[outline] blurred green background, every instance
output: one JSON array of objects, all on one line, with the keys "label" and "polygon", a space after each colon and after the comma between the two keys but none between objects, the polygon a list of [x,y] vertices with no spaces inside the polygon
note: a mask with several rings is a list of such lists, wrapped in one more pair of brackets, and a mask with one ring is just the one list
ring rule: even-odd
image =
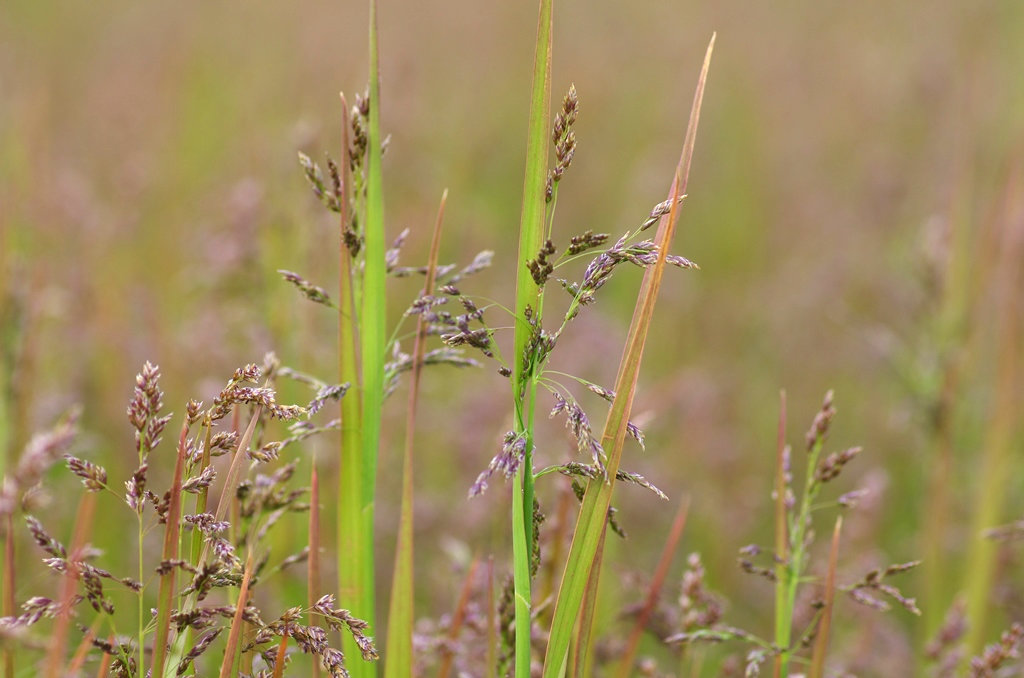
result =
[{"label": "blurred green background", "polygon": [[[635,411],[647,420],[648,452],[629,451],[625,464],[693,506],[681,549],[702,551],[712,585],[733,600],[728,620],[769,633],[769,586],[734,567],[736,549],[750,542],[771,543],[771,490],[778,391],[788,392],[790,438],[797,450],[826,389],[835,388],[838,414],[830,447],[865,446],[839,489],[868,486],[874,493],[848,521],[844,550],[850,571],[920,556],[938,397],[950,354],[959,368],[951,417],[956,454],[948,558],[954,575],[960,561],[999,374],[1020,374],[1022,295],[1014,293],[1024,184],[1024,4],[1010,0],[936,3],[696,2],[564,1],[556,4],[553,91],[556,102],[574,81],[581,101],[576,159],[561,186],[556,231],[563,239],[586,229],[622,234],[664,198],[680,147],[701,57],[713,30],[719,33],[676,250],[702,265],[699,273],[670,271],[659,304]],[[263,2],[6,0],[0,4],[0,254],[9,428],[16,442],[76,401],[85,405],[83,448],[112,468],[134,454],[123,412],[142,361],[160,363],[169,407],[180,412],[187,397],[212,398],[233,369],[274,349],[285,363],[328,377],[335,371],[335,320],[281,283],[275,269],[293,269],[330,289],[336,277],[336,226],[308,192],[295,153],[339,155],[339,91],[361,92],[366,82],[366,7],[355,2]],[[391,235],[412,228],[402,263],[422,264],[440,193],[450,189],[441,260],[466,262],[480,249],[496,250],[495,266],[465,290],[509,303],[512,297],[536,8],[530,3],[477,3],[381,2],[382,124],[393,139],[385,158],[386,218]],[[449,612],[457,594],[460,553],[506,554],[507,503],[499,483],[486,498],[466,505],[465,490],[491,457],[508,423],[507,385],[491,368],[479,373],[427,372],[417,479],[417,553],[424,617]],[[639,278],[633,271],[618,275],[565,341],[554,366],[611,386]],[[626,489],[618,494],[630,545],[613,547],[607,574],[652,571],[675,510],[645,492]],[[397,516],[403,395],[391,400],[379,485],[381,581],[386,583]],[[896,611],[847,641],[845,652],[893,627],[920,628]],[[1020,429],[1017,425],[1006,521],[1020,515]],[[540,458],[553,463],[573,453],[557,421]],[[397,279],[390,303],[395,322],[420,283]],[[330,440],[313,450],[329,466]],[[941,606],[960,584],[951,574]],[[602,421],[602,404],[594,399],[590,417]],[[1020,385],[1008,396],[1020,412]]]}]

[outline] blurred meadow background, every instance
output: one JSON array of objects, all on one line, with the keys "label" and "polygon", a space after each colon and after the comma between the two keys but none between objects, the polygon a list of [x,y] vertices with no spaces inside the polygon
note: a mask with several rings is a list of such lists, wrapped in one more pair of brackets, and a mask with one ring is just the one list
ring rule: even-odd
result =
[{"label": "blurred meadow background", "polygon": [[[709,585],[729,598],[728,621],[758,630],[771,626],[771,585],[735,566],[740,546],[772,542],[772,488],[780,388],[788,393],[789,437],[797,450],[826,390],[835,389],[838,413],[828,448],[862,445],[865,450],[840,481],[842,491],[864,486],[872,492],[847,519],[839,563],[852,571],[925,557],[929,516],[945,516],[936,553],[944,572],[930,585],[926,570],[905,575],[904,590],[917,596],[924,618],[845,607],[838,616],[870,621],[836,636],[835,653],[855,675],[905,675],[928,628],[933,632],[965,580],[980,497],[995,496],[995,526],[1024,516],[1024,389],[1024,5],[1018,2],[860,3],[778,2],[648,3],[566,0],[555,7],[554,102],[574,83],[581,99],[576,160],[560,187],[556,233],[626,232],[663,199],[681,145],[700,58],[713,30],[719,34],[675,250],[701,265],[701,271],[666,273],[633,413],[646,424],[648,450],[627,449],[627,466],[657,483],[673,502],[625,487],[615,494],[628,542],[609,541],[602,627],[615,629],[615,610],[643,597],[627,583],[652,573],[681,497],[690,497],[690,516],[667,587],[676,592],[686,552],[701,552]],[[287,365],[327,377],[336,373],[336,318],[297,296],[275,271],[288,268],[329,289],[337,274],[337,223],[307,190],[295,153],[340,155],[339,90],[352,97],[366,86],[366,9],[362,2],[168,2],[4,0],[0,5],[0,290],[4,440],[8,460],[73,402],[85,407],[76,454],[130,472],[136,455],[123,414],[136,374],[146,359],[161,365],[168,409],[180,412],[187,397],[212,398],[235,368],[273,350]],[[423,264],[441,191],[449,190],[440,261],[468,262],[480,249],[495,249],[495,265],[466,285],[481,296],[512,303],[536,8],[532,3],[381,2],[382,126],[392,139],[383,163],[388,238],[410,227],[402,264]],[[471,554],[494,555],[499,573],[507,571],[508,487],[496,480],[487,496],[466,503],[466,492],[509,428],[508,385],[489,365],[482,371],[425,371],[416,456],[417,616],[437,618],[452,611]],[[610,386],[641,276],[623,272],[568,336],[556,367]],[[398,512],[404,389],[386,405],[377,508],[379,579],[388,581]],[[1021,548],[1001,545],[989,636],[1024,614]],[[76,503],[59,498],[78,483],[65,472],[48,476],[53,498],[43,512],[54,532],[69,531]],[[419,279],[389,280],[391,328],[420,287]],[[555,421],[538,458],[550,464],[571,454],[576,445]],[[310,447],[322,469],[333,469],[335,440],[327,436]],[[123,534],[114,523],[95,530],[96,545],[114,551]],[[36,559],[27,538],[17,557],[25,573]],[[551,520],[559,501],[549,485],[540,495]],[[41,574],[22,578],[17,598],[30,595]],[[285,387],[283,402],[306,397]]]}]

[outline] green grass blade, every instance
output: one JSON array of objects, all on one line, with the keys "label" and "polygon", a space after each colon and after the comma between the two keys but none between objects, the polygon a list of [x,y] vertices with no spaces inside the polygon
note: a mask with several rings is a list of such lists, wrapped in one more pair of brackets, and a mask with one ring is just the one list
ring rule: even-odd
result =
[{"label": "green grass blade", "polygon": [[591,674],[594,619],[596,615],[598,593],[600,585],[600,580],[607,530],[601,536],[595,553],[594,564],[591,568],[584,593],[582,605],[575,629],[575,636],[571,645],[572,655],[569,672],[574,678],[585,678]]},{"label": "green grass blade", "polygon": [[382,137],[380,129],[380,87],[377,33],[377,4],[371,0],[370,25],[370,58],[367,203],[365,242],[365,264],[361,302],[360,345],[362,352],[363,401],[362,406],[363,477],[362,484],[363,544],[359,555],[363,560],[362,603],[357,614],[374,628],[375,606],[373,540],[376,471],[382,412],[384,368],[387,338],[385,326],[386,312],[386,244],[383,219],[382,158]]},{"label": "green grass blade", "polygon": [[[352,258],[344,242],[343,234],[351,220],[354,201],[350,164],[348,160],[350,123],[348,103],[342,94],[342,160],[339,164],[342,172],[342,192],[339,234],[339,255],[338,348],[339,382],[353,385],[340,402],[341,420],[337,509],[337,553],[345,555],[338,558],[339,604],[355,613],[362,608],[364,525],[362,514],[363,455],[362,428],[362,381],[359,367],[357,337],[359,324],[356,315]],[[343,635],[343,647],[346,657],[360,657],[358,649],[348,635]],[[363,662],[355,659],[349,669],[362,677]]]},{"label": "green grass blade", "polygon": [[[787,511],[786,502],[787,488],[785,455],[786,451],[786,392],[780,391],[780,411],[777,430],[777,440],[775,478],[775,551],[778,561],[776,565],[774,625],[775,642],[778,647],[788,646],[789,628],[791,621],[786,611],[786,565],[789,561]],[[773,662],[775,675],[780,675],[782,664],[782,655],[777,655]]]},{"label": "green grass blade", "polygon": [[[400,517],[389,608],[385,671],[385,678],[403,678],[413,675],[413,661],[412,650],[414,611],[413,477],[414,473],[413,446],[420,380],[426,341],[426,324],[424,315],[420,314],[418,318],[410,379],[409,398],[407,410]],[[423,294],[428,295],[433,293],[440,243],[443,218],[447,195],[447,189],[442,196],[431,243]]]},{"label": "green grass blade", "polygon": [[514,426],[517,432],[526,434],[526,451],[515,477],[513,493],[513,571],[515,594],[516,644],[515,674],[519,678],[530,676],[531,574],[530,570],[532,541],[533,487],[532,464],[533,377],[523,359],[531,333],[526,317],[527,307],[539,311],[540,291],[525,263],[537,254],[543,242],[545,225],[545,191],[548,157],[548,123],[550,104],[551,73],[552,21],[553,0],[540,0],[537,37],[529,119],[518,259],[516,303],[516,324],[514,334],[514,368],[512,381],[515,411]]},{"label": "green grass blade", "polygon": [[1018,311],[1024,291],[1024,275],[1020,263],[1024,257],[1024,199],[1017,193],[1021,175],[1018,171],[1007,187],[1008,193],[999,231],[999,256],[995,273],[997,307],[999,312],[996,328],[995,364],[998,372],[977,485],[969,540],[973,541],[970,547],[966,577],[968,629],[966,639],[967,657],[981,654],[995,617],[993,599],[996,584],[998,543],[983,536],[986,531],[1004,522],[1013,469],[1015,443],[1019,437],[1022,400],[1019,385],[1024,374],[1020,354],[1024,330]]},{"label": "green grass blade", "polygon": [[602,435],[602,445],[608,454],[607,481],[599,479],[588,483],[558,595],[544,665],[544,678],[557,678],[564,675],[572,632],[606,523],[606,517],[611,501],[615,474],[619,468],[628,419],[632,404],[645,342],[665,266],[665,259],[677,221],[678,196],[685,193],[693,151],[706,78],[715,40],[714,35],[708,47],[696,90],[683,149],[669,195],[671,210],[661,221],[658,232],[659,253],[657,263],[646,270],[615,385],[615,394]]},{"label": "green grass blade", "polygon": [[380,85],[377,35],[376,2],[371,0],[368,156],[368,165],[365,244],[366,259],[361,304],[361,336],[364,406],[363,410],[364,442],[367,463],[364,468],[365,489],[371,490],[369,497],[364,496],[364,508],[372,503],[372,489],[375,478],[377,446],[379,441],[386,337],[385,329],[386,309],[386,244],[383,213],[382,154],[382,137],[380,123]]}]

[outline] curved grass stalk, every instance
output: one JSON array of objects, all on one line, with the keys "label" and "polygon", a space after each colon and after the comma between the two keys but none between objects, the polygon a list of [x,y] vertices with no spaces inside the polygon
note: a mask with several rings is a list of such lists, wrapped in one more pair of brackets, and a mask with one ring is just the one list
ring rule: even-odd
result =
[{"label": "curved grass stalk", "polygon": [[[414,619],[413,526],[413,480],[414,472],[413,447],[420,380],[425,352],[426,336],[426,321],[421,313],[418,317],[410,381],[409,397],[407,409],[400,518],[389,609],[385,672],[385,678],[400,678],[411,676],[413,672],[413,623]],[[427,296],[433,293],[440,243],[441,229],[447,195],[447,189],[442,196],[431,243],[423,295]]]},{"label": "curved grass stalk", "polygon": [[566,675],[569,645],[601,540],[605,530],[607,512],[610,506],[615,475],[619,467],[629,414],[631,409],[644,347],[665,266],[665,260],[678,217],[677,199],[686,189],[705,84],[715,39],[712,35],[698,82],[685,141],[669,194],[671,209],[661,220],[656,241],[659,245],[658,260],[645,273],[616,381],[615,394],[601,438],[602,447],[608,452],[607,480],[597,479],[588,483],[558,595],[543,670],[544,678],[557,678]]}]

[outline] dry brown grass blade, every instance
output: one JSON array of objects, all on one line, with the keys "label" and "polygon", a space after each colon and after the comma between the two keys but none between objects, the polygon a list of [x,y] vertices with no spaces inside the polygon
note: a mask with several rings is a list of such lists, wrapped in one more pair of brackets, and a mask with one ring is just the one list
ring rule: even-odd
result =
[{"label": "dry brown grass blade", "polygon": [[[308,535],[309,550],[307,580],[308,598],[308,605],[311,609],[319,597],[321,576],[320,569],[320,502],[319,479],[315,461],[314,459],[310,482],[310,507]],[[320,667],[318,662],[314,661],[312,674],[313,678],[320,678]],[[310,623],[313,624],[313,616],[310,612]]]},{"label": "dry brown grass blade", "polygon": [[239,644],[244,623],[243,616],[247,601],[249,586],[252,574],[253,560],[251,551],[247,556],[245,568],[236,608],[219,674],[220,678],[230,678]]},{"label": "dry brown grass blade", "polygon": [[[452,618],[451,626],[448,635],[449,646],[453,646],[457,640],[460,631],[465,618],[466,610],[472,590],[473,583],[479,562],[479,556],[474,556],[469,568],[461,590],[458,602]],[[451,670],[454,658],[454,654],[450,651],[444,651],[438,674],[439,678],[447,678]]]},{"label": "dry brown grass blade", "polygon": [[632,671],[633,665],[640,640],[656,604],[679,542],[684,530],[689,508],[689,498],[685,498],[680,505],[668,535],[660,558],[650,585],[644,605],[637,617],[636,622],[628,638],[625,651],[620,664],[618,674],[620,678],[628,678]]},{"label": "dry brown grass blade", "polygon": [[842,516],[836,519],[831,545],[824,597],[824,605],[818,627],[808,678],[822,678],[824,674],[825,658],[827,654],[831,621],[835,599],[835,584],[840,535],[842,524]]},{"label": "dry brown grass blade", "polygon": [[[80,500],[70,548],[68,552],[68,567],[63,579],[63,589],[61,595],[62,605],[66,607],[74,597],[80,575],[77,563],[81,557],[82,550],[88,541],[94,514],[96,497],[95,493],[86,492]],[[48,678],[58,678],[67,675],[63,661],[69,633],[72,615],[64,614],[58,616],[54,624],[47,671]]]}]

